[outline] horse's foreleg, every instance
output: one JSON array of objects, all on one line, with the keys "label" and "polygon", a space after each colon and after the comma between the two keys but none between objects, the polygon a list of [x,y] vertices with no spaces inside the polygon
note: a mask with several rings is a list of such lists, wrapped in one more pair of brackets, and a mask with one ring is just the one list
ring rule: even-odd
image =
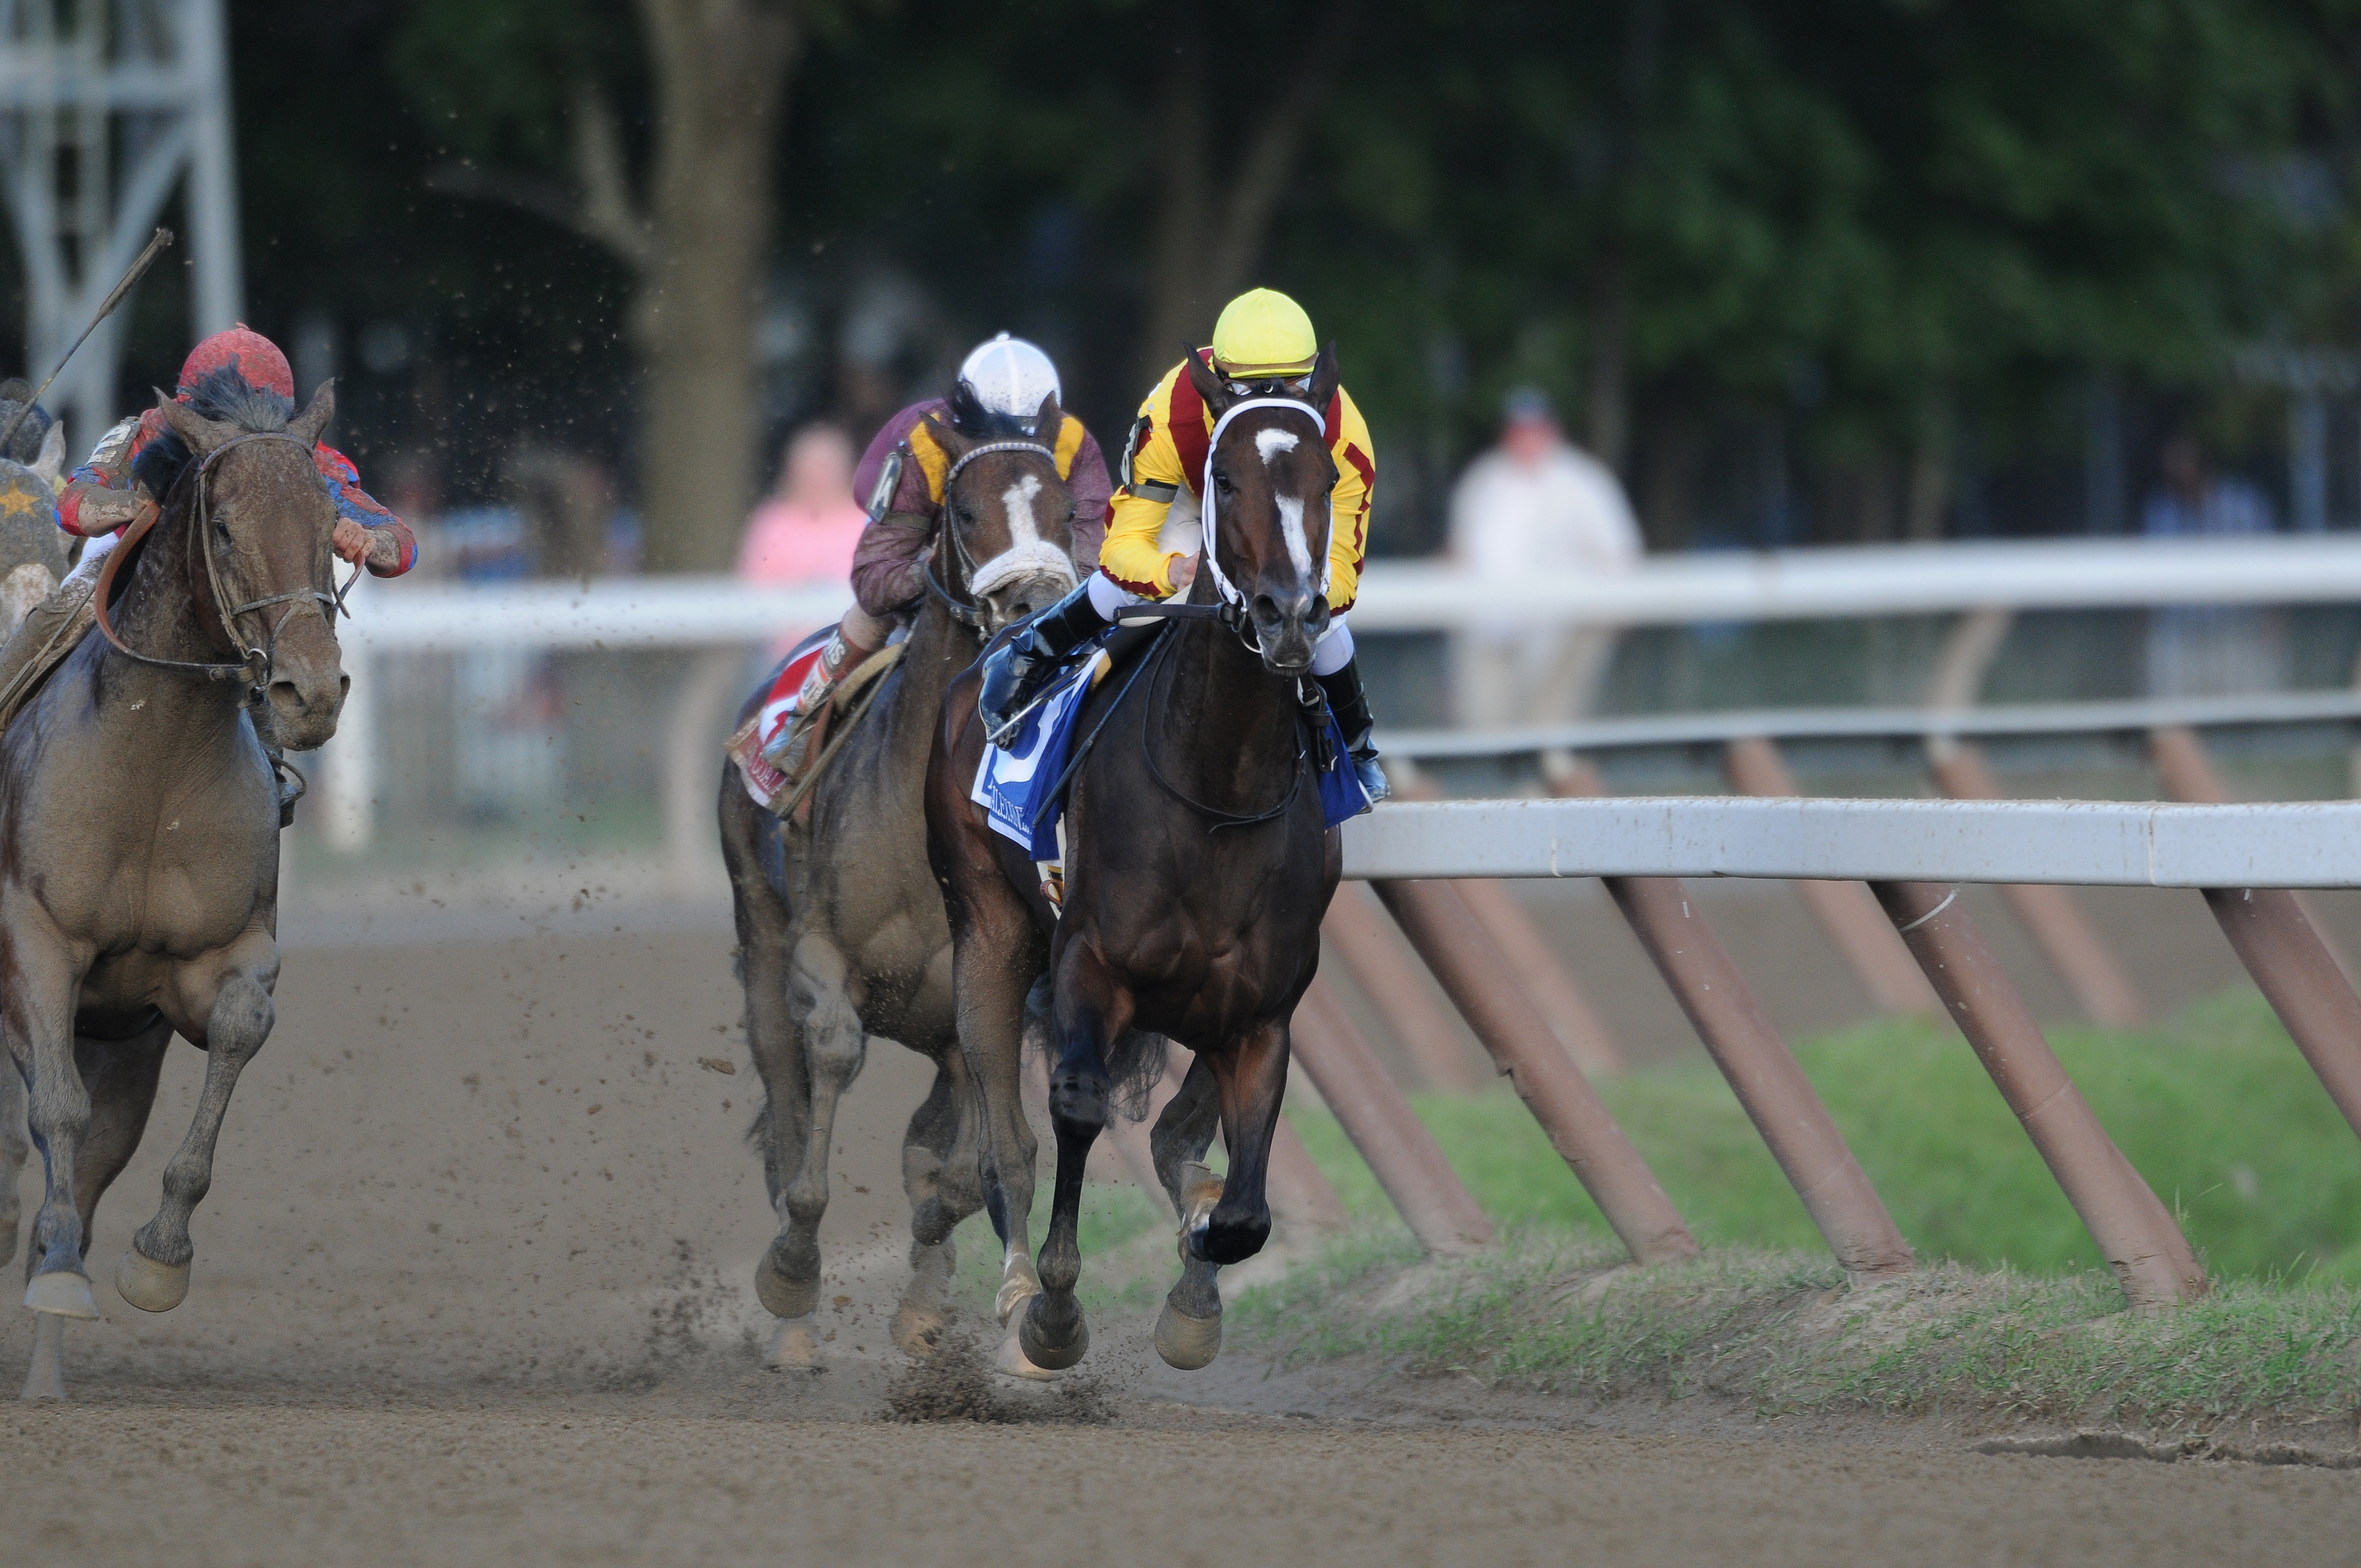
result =
[{"label": "horse's foreleg", "polygon": [[[998,1321],[1005,1326],[1040,1290],[1028,1241],[1037,1142],[1023,1102],[1023,1036],[1027,992],[1039,967],[1039,941],[1023,910],[1005,888],[983,883],[981,895],[950,902],[955,934],[954,982],[961,1050],[976,1104],[983,1205],[1003,1248],[1002,1278],[994,1302]],[[1044,1370],[1027,1362],[1014,1335],[1002,1346],[994,1366],[1011,1375],[1041,1376]]]},{"label": "horse's foreleg", "polygon": [[26,1306],[38,1312],[90,1320],[99,1316],[84,1266],[85,1234],[75,1196],[82,1146],[91,1122],[91,1101],[75,1062],[71,1018],[74,981],[62,954],[21,930],[8,932],[15,970],[0,991],[0,1020],[4,1020],[9,1052],[27,1091],[27,1124],[33,1143],[43,1155],[46,1184],[27,1249]]},{"label": "horse's foreleg", "polygon": [[1080,1271],[1078,1221],[1084,1171],[1091,1147],[1107,1123],[1112,1080],[1104,1061],[1105,1046],[1130,1022],[1131,999],[1080,942],[1068,945],[1060,967],[1051,1025],[1060,1053],[1049,1076],[1049,1113],[1058,1153],[1051,1217],[1038,1265],[1042,1291],[1029,1306],[1020,1330],[1020,1343],[1030,1360],[1054,1370],[1076,1364],[1088,1348],[1088,1332],[1075,1291]]},{"label": "horse's foreleg", "polygon": [[25,1084],[12,1062],[0,1061],[0,1266],[14,1258],[19,1228],[20,1205],[18,1188],[21,1171],[30,1151],[26,1127]]},{"label": "horse's foreleg", "polygon": [[193,1249],[188,1228],[194,1210],[210,1190],[218,1138],[240,1074],[268,1037],[276,1017],[269,991],[256,974],[241,970],[230,973],[214,995],[203,1028],[208,1059],[197,1110],[186,1135],[163,1173],[163,1199],[155,1216],[137,1233],[118,1266],[115,1285],[126,1302],[143,1310],[159,1313],[175,1308],[187,1295]]},{"label": "horse's foreleg", "polygon": [[[1156,1345],[1168,1365],[1190,1371],[1210,1364],[1220,1352],[1222,1310],[1217,1269],[1258,1253],[1268,1237],[1271,1222],[1265,1193],[1268,1153],[1283,1091],[1289,1051],[1285,1024],[1273,1022],[1248,1034],[1233,1051],[1200,1053],[1183,1089],[1157,1128],[1157,1140],[1169,1145],[1175,1169],[1166,1179],[1180,1214],[1181,1278],[1169,1295],[1156,1329]],[[1210,1137],[1209,1124],[1216,1104],[1228,1158],[1227,1177],[1215,1179],[1201,1162],[1180,1163],[1190,1137],[1200,1159]]]},{"label": "horse's foreleg", "polygon": [[758,1280],[765,1307],[783,1320],[767,1360],[774,1367],[816,1366],[818,1338],[810,1320],[818,1304],[821,1264],[818,1232],[829,1201],[829,1163],[835,1115],[843,1091],[865,1065],[866,1036],[851,995],[850,969],[839,948],[824,938],[807,933],[796,941],[790,959],[787,993],[807,1097],[798,1161],[780,1166],[776,1198],[782,1226],[764,1260]]}]

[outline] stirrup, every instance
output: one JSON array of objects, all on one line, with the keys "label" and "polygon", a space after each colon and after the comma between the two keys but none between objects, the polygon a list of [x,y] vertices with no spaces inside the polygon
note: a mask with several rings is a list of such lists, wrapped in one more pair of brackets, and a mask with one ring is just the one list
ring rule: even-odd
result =
[{"label": "stirrup", "polygon": [[308,793],[308,779],[279,753],[266,752],[273,769],[279,801],[280,826],[284,829],[292,827],[295,804]]}]

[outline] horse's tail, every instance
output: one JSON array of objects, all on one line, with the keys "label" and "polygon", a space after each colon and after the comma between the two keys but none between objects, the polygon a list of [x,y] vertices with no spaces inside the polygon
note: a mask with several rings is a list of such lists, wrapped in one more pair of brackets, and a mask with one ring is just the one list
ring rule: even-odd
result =
[{"label": "horse's tail", "polygon": [[[1110,1105],[1124,1119],[1138,1123],[1146,1117],[1150,1093],[1162,1080],[1167,1069],[1167,1038],[1159,1034],[1129,1027],[1110,1043],[1104,1064],[1112,1080]],[[1025,1055],[1048,1057],[1051,1049],[1050,1025],[1052,981],[1046,970],[1029,989],[1026,1002],[1023,1037]]]}]

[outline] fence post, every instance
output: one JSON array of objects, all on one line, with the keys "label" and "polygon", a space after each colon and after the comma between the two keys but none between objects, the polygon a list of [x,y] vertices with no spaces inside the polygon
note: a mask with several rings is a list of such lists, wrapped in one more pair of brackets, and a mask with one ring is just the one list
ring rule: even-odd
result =
[{"label": "fence post", "polygon": [[1466,1053],[1448,1018],[1419,982],[1413,958],[1370,902],[1370,896],[1358,883],[1340,883],[1323,923],[1323,933],[1334,946],[1342,963],[1401,1042],[1422,1079],[1421,1087],[1471,1093],[1483,1086],[1483,1077]]},{"label": "fence post", "polygon": [[1737,969],[1689,901],[1676,878],[1606,878],[1608,888],[1847,1273],[1859,1280],[1901,1277],[1914,1270],[1916,1258],[1796,1059],[1759,1007]]},{"label": "fence post", "polygon": [[1293,1060],[1303,1068],[1417,1239],[1431,1254],[1465,1256],[1490,1245],[1495,1235],[1490,1223],[1324,982],[1315,977],[1294,1014],[1290,1030]]},{"label": "fence post", "polygon": [[[2289,889],[2204,889],[2203,897],[2230,944],[2356,1133],[2361,1135],[2361,997],[2356,997],[2345,959],[2319,928],[2300,895]],[[2228,803],[2232,796],[2192,729],[2176,726],[2151,732],[2151,751],[2169,793],[2177,800],[2201,804]]]},{"label": "fence post", "polygon": [[1697,1255],[1697,1245],[1659,1183],[1488,941],[1452,882],[1389,881],[1372,884],[1384,903],[1568,1164],[1637,1262],[1652,1263]]},{"label": "fence post", "polygon": [[[2072,992],[2086,1016],[2105,1027],[2131,1028],[2146,1021],[2146,1011],[2124,971],[2066,887],[2045,884],[2004,884],[2000,890],[2017,918]],[[1939,788],[1951,799],[2001,799],[2001,791],[1978,750],[1951,741],[1928,746],[1929,766]]]},{"label": "fence post", "polygon": [[1872,888],[2077,1212],[2135,1309],[2162,1308],[2205,1293],[2208,1284],[2178,1225],[2100,1124],[1956,900],[1957,889],[1920,883],[1879,883]]},{"label": "fence post", "polygon": [[322,796],[324,834],[330,848],[350,854],[367,849],[372,837],[374,799],[379,788],[377,774],[378,722],[385,696],[377,687],[386,673],[387,661],[357,641],[342,651],[342,662],[351,683],[337,724],[337,732],[325,751]]},{"label": "fence post", "polygon": [[[1496,883],[1488,879],[1462,879],[1453,883],[1498,948],[1527,995],[1579,1068],[1590,1076],[1614,1076],[1625,1070],[1625,1060],[1609,1030],[1529,913]],[[1411,763],[1402,762],[1393,771],[1400,778],[1398,796],[1410,800],[1443,799],[1442,792]]]},{"label": "fence post", "polygon": [[[1941,1014],[1940,1002],[1893,937],[1872,895],[1859,883],[1799,879],[1791,884],[1826,931],[1875,1004],[1887,1013]],[[1730,742],[1724,752],[1728,774],[1741,794],[1761,797],[1793,797],[1801,794],[1774,745],[1767,739],[1753,736]]]}]

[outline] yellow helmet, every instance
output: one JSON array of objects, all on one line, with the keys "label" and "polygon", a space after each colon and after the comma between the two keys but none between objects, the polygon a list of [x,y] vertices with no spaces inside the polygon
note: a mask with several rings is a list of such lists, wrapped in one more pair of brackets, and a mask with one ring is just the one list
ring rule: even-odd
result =
[{"label": "yellow helmet", "polygon": [[1295,378],[1311,371],[1318,350],[1312,321],[1301,306],[1289,296],[1272,290],[1258,288],[1237,296],[1224,308],[1215,326],[1212,345],[1215,363],[1231,378],[1245,380]]}]

